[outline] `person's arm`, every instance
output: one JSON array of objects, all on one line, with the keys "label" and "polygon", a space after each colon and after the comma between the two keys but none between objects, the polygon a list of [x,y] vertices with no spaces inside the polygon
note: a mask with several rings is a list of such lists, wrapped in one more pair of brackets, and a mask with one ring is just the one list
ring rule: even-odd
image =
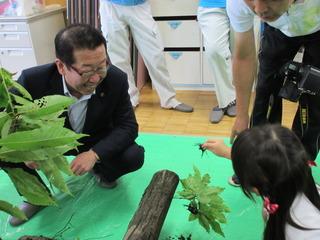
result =
[{"label": "person's arm", "polygon": [[[97,161],[102,160],[102,161],[107,158],[112,158],[121,152],[126,148],[132,144],[137,136],[138,132],[138,128],[136,120],[131,105],[130,99],[124,96],[123,96],[122,100],[114,114],[114,126],[113,130],[89,150],[85,152],[78,154],[71,164],[71,169],[75,175],[82,175],[86,173],[92,169]],[[125,91],[126,95],[127,95],[127,90]]]},{"label": "person's arm", "polygon": [[226,145],[223,140],[211,139],[213,140],[208,140],[200,146],[202,147],[202,148],[210,151],[216,155],[222,157],[229,159],[231,159],[231,148]]},{"label": "person's arm", "polygon": [[235,136],[248,127],[249,121],[249,106],[251,94],[256,68],[256,54],[254,37],[254,33],[252,27],[249,31],[243,32],[235,32],[235,46],[233,54],[233,75],[234,83],[236,90],[236,94],[237,114],[236,118],[231,134],[231,142]]}]

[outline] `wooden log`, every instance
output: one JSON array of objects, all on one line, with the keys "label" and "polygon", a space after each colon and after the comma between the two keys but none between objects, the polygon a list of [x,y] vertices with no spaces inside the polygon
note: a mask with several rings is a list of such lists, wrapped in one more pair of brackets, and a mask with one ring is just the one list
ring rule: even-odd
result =
[{"label": "wooden log", "polygon": [[54,239],[41,236],[24,236],[22,237],[21,237],[17,240],[54,240]]},{"label": "wooden log", "polygon": [[126,240],[157,240],[169,208],[177,186],[179,182],[179,178],[177,174],[168,170],[162,170],[155,173],[150,183],[146,189],[140,202],[139,206],[130,222],[126,233],[123,239]]}]

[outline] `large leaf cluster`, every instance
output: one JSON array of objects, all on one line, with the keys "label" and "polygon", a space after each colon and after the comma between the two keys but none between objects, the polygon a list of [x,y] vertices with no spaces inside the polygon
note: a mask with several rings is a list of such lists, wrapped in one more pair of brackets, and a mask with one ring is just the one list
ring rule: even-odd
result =
[{"label": "large leaf cluster", "polygon": [[224,190],[223,188],[210,186],[210,176],[206,174],[202,176],[198,168],[194,167],[194,175],[189,174],[188,178],[180,180],[183,190],[178,193],[181,198],[189,200],[188,210],[190,210],[189,221],[193,221],[197,219],[201,226],[209,233],[211,229],[220,235],[225,236],[221,228],[220,223],[226,224],[226,220],[225,213],[230,212],[229,208],[226,205],[223,200],[219,195]]},{"label": "large leaf cluster", "polygon": [[[64,128],[64,118],[59,117],[67,107],[75,101],[71,98],[58,95],[46,96],[37,100],[33,100],[28,91],[12,79],[12,75],[4,69],[0,69],[0,162],[21,163],[27,161],[35,161],[50,183],[53,186],[65,193],[70,193],[62,174],[72,175],[68,162],[63,154],[72,149],[76,148],[79,144],[77,140],[85,135],[75,133],[68,129]],[[53,197],[40,182],[35,176],[28,173],[20,168],[3,168],[7,173],[18,191],[28,202],[38,205],[56,205],[55,201]],[[25,218],[24,214],[10,204],[4,201],[0,201],[0,210],[21,218]]]}]

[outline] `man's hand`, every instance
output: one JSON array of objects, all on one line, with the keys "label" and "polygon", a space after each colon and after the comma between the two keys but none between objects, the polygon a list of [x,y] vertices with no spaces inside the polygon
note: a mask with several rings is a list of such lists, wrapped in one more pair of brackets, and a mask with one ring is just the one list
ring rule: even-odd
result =
[{"label": "man's hand", "polygon": [[230,159],[231,157],[231,149],[227,146],[225,145],[223,140],[217,140],[211,139],[213,140],[208,140],[203,144],[201,145],[203,148],[208,150],[221,157],[227,158]]},{"label": "man's hand", "polygon": [[34,161],[28,161],[24,162],[27,167],[31,169],[39,169],[39,168],[38,164]]},{"label": "man's hand", "polygon": [[249,118],[248,113],[247,115],[242,117],[238,116],[237,116],[234,124],[232,130],[230,138],[230,143],[232,144],[235,138],[244,130],[248,128],[249,122]]},{"label": "man's hand", "polygon": [[89,150],[78,155],[77,156],[71,163],[71,168],[72,172],[76,175],[82,175],[86,173],[92,169],[98,159],[96,154],[93,150]]}]

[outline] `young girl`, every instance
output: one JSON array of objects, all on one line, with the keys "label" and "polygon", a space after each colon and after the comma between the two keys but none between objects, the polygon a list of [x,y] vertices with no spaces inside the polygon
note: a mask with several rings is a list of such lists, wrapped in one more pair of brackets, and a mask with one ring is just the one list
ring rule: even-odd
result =
[{"label": "young girl", "polygon": [[312,176],[310,166],[315,164],[309,158],[300,141],[294,133],[288,129],[277,125],[265,125],[245,130],[236,139],[231,149],[224,144],[223,141],[213,140],[209,140],[201,146],[206,149],[211,151],[217,155],[231,159],[235,173],[238,177],[242,190],[247,197],[253,200],[252,192],[256,192],[263,198],[264,204],[264,210],[268,213],[265,219],[266,223],[263,240],[320,240],[320,188],[316,186],[315,182]]}]

